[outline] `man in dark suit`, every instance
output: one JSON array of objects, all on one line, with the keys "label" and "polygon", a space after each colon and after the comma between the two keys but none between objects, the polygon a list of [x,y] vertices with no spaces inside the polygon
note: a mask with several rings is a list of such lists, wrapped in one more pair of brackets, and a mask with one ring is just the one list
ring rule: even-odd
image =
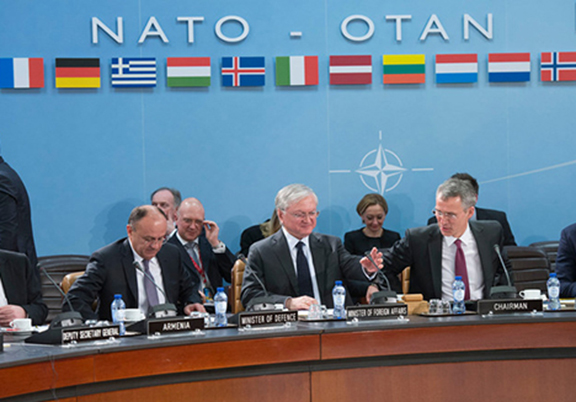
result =
[{"label": "man in dark suit", "polygon": [[33,268],[36,268],[38,262],[34,243],[31,220],[30,204],[28,194],[24,185],[18,174],[0,156],[0,249],[8,250],[23,253],[27,255]]},{"label": "man in dark suit", "polygon": [[18,318],[31,318],[33,325],[42,325],[48,313],[48,309],[42,299],[41,288],[38,270],[30,264],[29,260],[26,255],[8,251],[0,250],[0,326],[4,327],[9,326],[10,322]]},{"label": "man in dark suit", "polygon": [[178,247],[185,265],[193,275],[199,275],[202,280],[202,290],[208,289],[209,296],[214,296],[216,288],[223,286],[223,279],[229,282],[231,281],[231,270],[235,261],[234,255],[219,238],[219,228],[215,221],[205,220],[205,212],[201,202],[193,197],[183,200],[177,212],[177,230],[167,242]]},{"label": "man in dark suit", "polygon": [[[490,220],[499,222],[503,229],[504,241],[504,246],[517,246],[513,234],[505,212],[496,210],[475,207],[475,215],[470,219],[482,221]],[[467,173],[457,173],[450,177],[468,181],[472,186],[476,195],[476,203],[478,199],[479,185],[476,179]],[[434,216],[428,220],[428,225],[437,223],[437,218]]]},{"label": "man in dark suit", "polygon": [[[373,269],[370,261],[365,257],[352,256],[344,248],[339,238],[312,232],[316,225],[318,200],[312,189],[300,184],[292,184],[281,189],[276,197],[276,208],[282,227],[279,231],[265,239],[251,245],[247,266],[245,270],[241,296],[243,305],[249,307],[258,296],[260,302],[281,303],[290,310],[306,310],[313,304],[320,303],[333,308],[332,291],[336,280],[354,279],[361,281],[369,281],[361,268]],[[374,248],[370,254],[377,263],[381,263],[381,254]],[[347,293],[347,305],[351,301]]]},{"label": "man in dark suit", "polygon": [[561,285],[560,297],[571,298],[576,297],[576,224],[572,224],[562,230],[560,239],[556,261],[556,273]]},{"label": "man in dark suit", "polygon": [[422,293],[426,300],[437,298],[452,300],[452,285],[456,275],[462,275],[466,286],[466,299],[475,300],[489,297],[491,288],[500,283],[504,284],[505,278],[504,272],[493,245],[503,246],[504,239],[501,225],[492,221],[469,221],[474,213],[475,195],[473,188],[466,180],[450,179],[440,185],[437,191],[435,213],[439,223],[413,229],[408,229],[404,238],[399,241],[391,248],[383,251],[384,271],[397,275],[407,266],[411,267],[409,293]]},{"label": "man in dark suit", "polygon": [[[146,315],[155,304],[171,303],[177,306],[180,313],[189,314],[193,311],[205,311],[198,293],[198,280],[187,271],[178,249],[170,244],[163,244],[165,239],[167,220],[163,212],[157,207],[146,205],[134,209],[130,216],[127,227],[128,238],[119,240],[93,253],[84,275],[77,279],[69,291],[68,296],[73,308],[82,314],[85,319],[111,320],[111,305],[115,294],[121,294],[128,308],[138,308]],[[99,301],[96,312],[93,311],[91,305],[98,297]],[[63,311],[69,310],[67,303],[63,303]],[[163,293],[157,289],[154,283],[163,289]]]},{"label": "man in dark suit", "polygon": [[151,204],[161,209],[166,215],[168,220],[167,225],[167,230],[166,235],[169,236],[173,233],[175,228],[176,214],[178,208],[181,202],[181,195],[180,191],[174,188],[164,187],[160,187],[151,194]]}]

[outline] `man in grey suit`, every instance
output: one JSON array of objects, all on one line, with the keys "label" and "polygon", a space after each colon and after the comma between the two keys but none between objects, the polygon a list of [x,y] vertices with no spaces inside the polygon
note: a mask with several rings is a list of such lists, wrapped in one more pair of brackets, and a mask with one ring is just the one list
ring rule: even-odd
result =
[{"label": "man in grey suit", "polygon": [[[276,196],[276,210],[283,227],[273,235],[256,243],[251,246],[241,292],[241,302],[248,308],[258,296],[260,302],[281,303],[290,310],[306,310],[313,304],[320,303],[330,307],[334,306],[331,293],[336,280],[354,279],[368,281],[362,267],[368,272],[376,270],[368,259],[350,255],[344,248],[339,238],[312,232],[316,225],[318,198],[311,189],[301,184],[292,184],[281,189]],[[374,248],[371,253],[372,258],[381,266],[381,254]],[[347,297],[348,305],[351,298]]]},{"label": "man in grey suit", "polygon": [[422,293],[426,300],[438,298],[452,300],[452,284],[456,276],[458,261],[464,260],[464,265],[460,268],[465,282],[467,299],[474,300],[489,298],[491,287],[500,283],[504,284],[505,276],[494,246],[502,247],[504,240],[502,227],[499,223],[491,221],[469,221],[473,214],[476,200],[473,188],[467,181],[451,178],[439,186],[436,196],[436,205],[434,213],[439,223],[407,230],[404,238],[399,241],[390,249],[383,250],[384,271],[397,275],[407,266],[411,266],[410,277],[410,293]]}]

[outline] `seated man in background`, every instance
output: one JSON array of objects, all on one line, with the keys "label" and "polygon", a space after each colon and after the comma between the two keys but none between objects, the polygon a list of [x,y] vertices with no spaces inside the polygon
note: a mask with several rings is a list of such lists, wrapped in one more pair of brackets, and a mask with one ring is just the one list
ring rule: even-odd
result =
[{"label": "seated man in background", "polygon": [[[277,214],[282,226],[278,232],[256,243],[251,246],[247,266],[244,272],[241,300],[244,306],[249,307],[255,303],[255,298],[259,298],[260,302],[273,303],[281,303],[290,310],[306,310],[313,304],[319,303],[333,308],[332,291],[336,280],[352,279],[369,282],[361,266],[374,270],[373,265],[366,257],[362,258],[349,254],[344,248],[339,238],[312,232],[317,222],[317,212],[318,199],[314,192],[303,184],[291,184],[278,191],[275,202]],[[380,253],[374,248],[370,254],[377,264],[382,262]],[[346,304],[350,304],[351,300],[347,291]]]},{"label": "seated man in background", "polygon": [[41,286],[38,269],[32,267],[26,255],[8,251],[0,250],[0,326],[4,327],[8,327],[13,320],[19,318],[32,318],[32,325],[42,325],[48,313],[48,309],[42,299]]},{"label": "seated man in background", "polygon": [[561,285],[560,297],[571,298],[576,297],[576,224],[572,224],[562,230],[559,245],[556,261],[556,272]]},{"label": "seated man in background", "polygon": [[[138,308],[147,315],[150,308],[158,304],[171,303],[176,305],[180,313],[188,315],[193,311],[205,311],[198,293],[198,277],[194,277],[187,271],[178,249],[170,244],[163,244],[165,239],[167,220],[163,212],[157,207],[147,205],[134,208],[129,217],[127,228],[128,237],[117,241],[93,253],[87,266],[86,271],[72,286],[67,295],[74,309],[82,314],[84,319],[97,319],[111,321],[111,305],[115,294],[121,294],[127,308]],[[98,297],[99,301],[96,312],[93,311],[91,305]],[[68,304],[63,302],[62,311],[69,311]],[[156,285],[163,290],[157,289]]]},{"label": "seated man in background", "polygon": [[167,230],[166,235],[168,236],[174,232],[176,217],[176,212],[181,202],[181,194],[179,190],[173,188],[161,187],[153,192],[151,195],[151,204],[161,209],[166,215],[168,220],[167,225]]},{"label": "seated man in background", "polygon": [[504,241],[502,228],[499,223],[492,221],[472,221],[476,199],[476,194],[468,181],[452,178],[440,185],[437,190],[434,214],[438,220],[437,224],[407,230],[404,238],[397,242],[392,248],[383,250],[384,271],[397,276],[407,266],[411,266],[409,293],[422,293],[425,300],[436,299],[453,300],[452,285],[456,275],[461,275],[466,286],[465,300],[477,300],[489,297],[492,286],[506,283],[505,275],[494,246],[502,248]]},{"label": "seated man in background", "polygon": [[[491,220],[499,222],[503,229],[504,239],[504,246],[517,246],[513,235],[505,212],[496,210],[475,207],[475,213],[470,220]],[[467,173],[457,173],[450,177],[467,181],[470,183],[475,192],[476,202],[478,201],[479,185],[476,179]],[[435,216],[434,216],[428,220],[428,225],[438,222]]]},{"label": "seated man in background", "polygon": [[219,228],[215,221],[205,220],[205,211],[200,201],[194,198],[187,198],[181,204],[177,212],[177,231],[169,238],[168,242],[174,245],[179,249],[185,266],[191,274],[201,277],[201,290],[210,297],[214,296],[216,288],[223,286],[223,279],[229,282],[231,281],[231,270],[235,261],[234,255],[219,238]]}]

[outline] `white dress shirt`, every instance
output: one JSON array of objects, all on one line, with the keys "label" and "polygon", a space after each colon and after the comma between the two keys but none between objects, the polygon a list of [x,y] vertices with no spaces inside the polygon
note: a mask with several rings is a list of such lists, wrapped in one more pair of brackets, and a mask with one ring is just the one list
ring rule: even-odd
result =
[{"label": "white dress shirt", "polygon": [[[484,284],[483,272],[479,255],[477,244],[468,224],[467,228],[460,238],[461,242],[461,246],[464,253],[468,276],[471,300],[479,300],[483,298]],[[442,300],[453,300],[452,285],[455,278],[455,258],[457,247],[455,243],[457,238],[451,236],[447,237],[443,237],[442,250]]]},{"label": "white dress shirt", "polygon": [[298,242],[302,241],[304,243],[303,252],[307,260],[311,278],[314,296],[318,303],[322,303],[317,282],[315,270],[310,248],[309,243],[309,236],[306,237],[300,240],[288,233],[282,225],[282,231],[283,231],[287,241],[295,272],[298,277],[297,266],[297,254],[298,250],[296,246]]},{"label": "white dress shirt", "polygon": [[[149,308],[145,287],[144,280],[148,280],[143,272],[144,269],[143,258],[136,253],[133,248],[131,242],[130,242],[135,262],[138,263],[142,270],[136,269],[136,274],[138,290],[138,308],[147,316]],[[162,273],[157,258],[155,257],[149,261],[149,267],[150,273],[157,285],[164,291]],[[166,301],[164,294],[156,289],[158,297],[159,304],[164,304]]]},{"label": "white dress shirt", "polygon": [[4,287],[1,278],[0,279],[0,307],[8,305],[8,303],[7,296],[6,298]]}]

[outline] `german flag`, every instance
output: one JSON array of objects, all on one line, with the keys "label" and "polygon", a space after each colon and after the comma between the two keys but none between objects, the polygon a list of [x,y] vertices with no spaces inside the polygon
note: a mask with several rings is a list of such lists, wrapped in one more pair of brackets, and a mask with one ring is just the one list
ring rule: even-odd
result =
[{"label": "german flag", "polygon": [[100,88],[100,67],[98,58],[56,58],[56,88]]}]

